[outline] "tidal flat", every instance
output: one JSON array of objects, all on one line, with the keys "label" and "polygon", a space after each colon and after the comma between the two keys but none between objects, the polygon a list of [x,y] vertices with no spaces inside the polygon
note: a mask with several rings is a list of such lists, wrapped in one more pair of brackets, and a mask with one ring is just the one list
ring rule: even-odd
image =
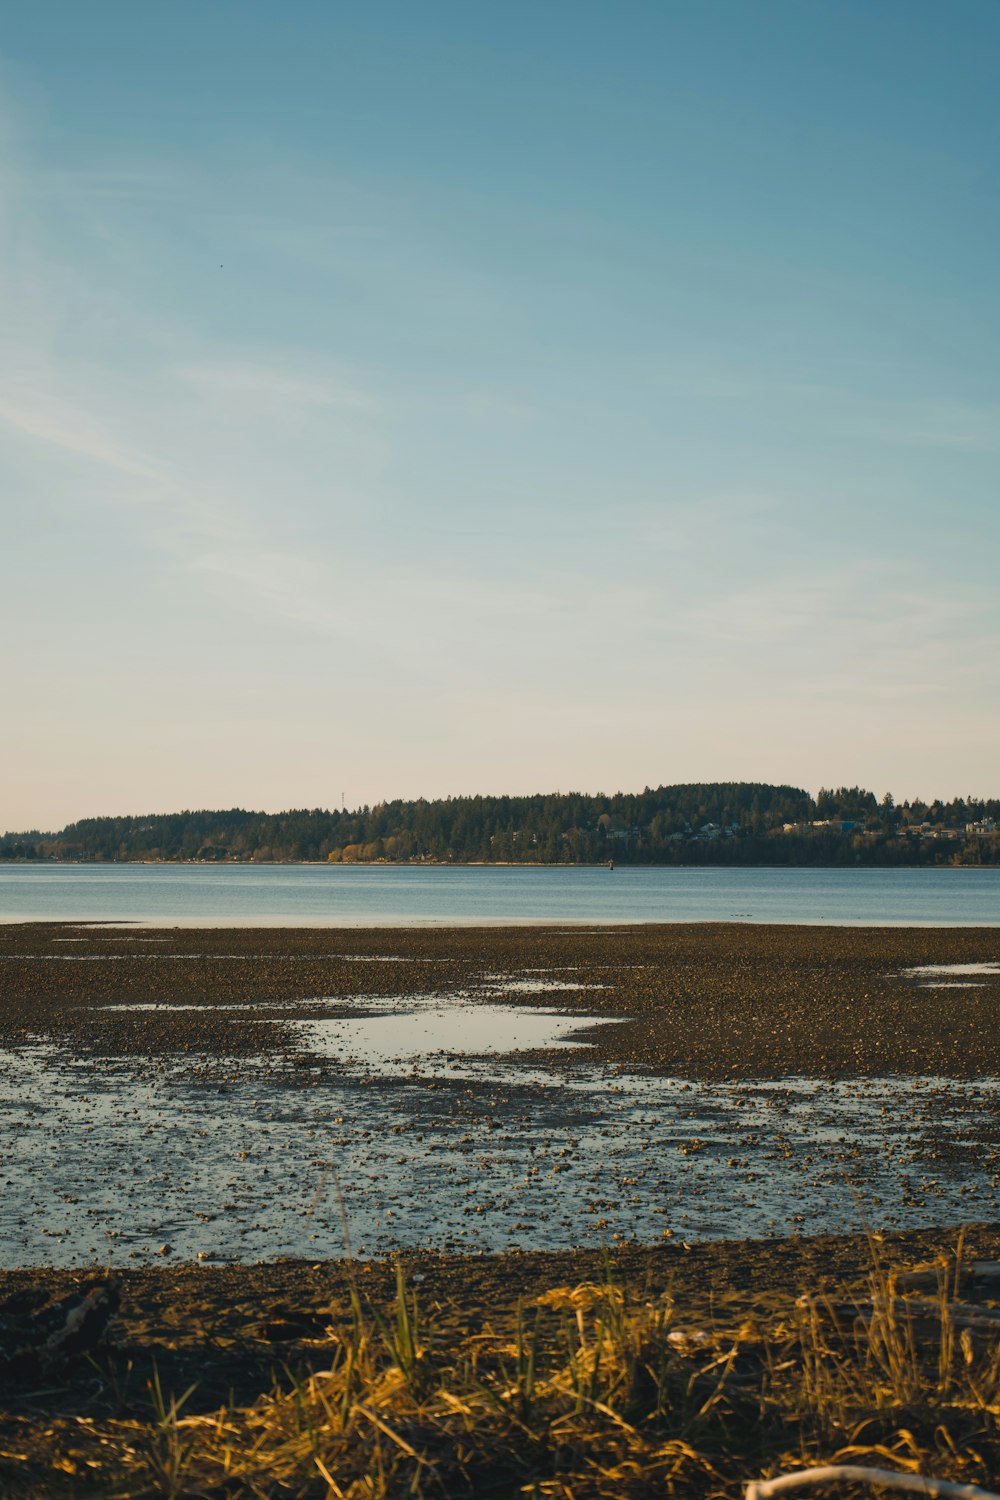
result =
[{"label": "tidal flat", "polygon": [[[10,1495],[216,1493],[265,1495],[482,1494],[737,1496],[748,1478],[842,1449],[982,1483],[1000,1450],[970,1419],[965,1377],[982,1399],[989,1358],[943,1323],[924,1350],[903,1327],[891,1400],[878,1382],[882,1333],[871,1319],[823,1332],[830,1295],[871,1310],[895,1284],[886,1268],[939,1258],[941,1285],[959,1287],[961,1266],[1000,1257],[995,1195],[1000,1176],[1000,930],[715,926],[477,929],[156,929],[59,923],[0,928],[0,1314],[111,1276],[122,1296],[108,1345],[86,1360],[0,1380],[0,1479]],[[957,1363],[951,1394],[939,1385],[944,1348]],[[844,1387],[820,1390],[809,1373],[827,1365]]]},{"label": "tidal flat", "polygon": [[4,1266],[133,1266],[162,1258],[219,1263],[415,1252],[499,1253],[688,1241],[909,1229],[992,1219],[1000,1169],[1000,931],[992,929],[844,929],[747,926],[378,930],[190,929],[31,924],[0,929],[0,1242]]}]

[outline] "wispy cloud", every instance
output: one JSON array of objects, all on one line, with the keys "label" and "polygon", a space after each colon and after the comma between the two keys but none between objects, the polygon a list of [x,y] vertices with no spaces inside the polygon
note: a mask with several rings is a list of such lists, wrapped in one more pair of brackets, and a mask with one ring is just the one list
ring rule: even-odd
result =
[{"label": "wispy cloud", "polygon": [[977,452],[1000,452],[1000,405],[934,401],[890,405],[882,410],[887,435],[916,446],[940,447]]},{"label": "wispy cloud", "polygon": [[932,570],[915,564],[881,559],[780,573],[747,589],[713,593],[684,614],[683,631],[709,646],[724,650],[731,664],[745,663],[747,682],[757,683],[764,662],[774,694],[793,692],[796,698],[813,704],[826,693],[841,704],[876,704],[891,699],[950,701],[958,691],[981,691],[987,682],[996,682],[1000,639],[994,599],[985,593],[936,578]]},{"label": "wispy cloud", "polygon": [[945,390],[911,393],[912,371],[902,367],[878,372],[858,370],[856,385],[816,377],[809,373],[783,375],[756,367],[715,369],[705,365],[693,368],[670,362],[657,370],[655,379],[724,409],[731,405],[781,413],[786,422],[806,414],[816,423],[843,434],[882,441],[893,446],[937,447],[990,453],[1000,451],[1000,405],[994,401],[958,399]]},{"label": "wispy cloud", "polygon": [[158,486],[163,483],[163,476],[152,463],[131,449],[114,434],[103,430],[99,422],[81,406],[75,406],[45,392],[16,396],[0,388],[0,421],[25,436],[121,473],[150,481]]},{"label": "wispy cloud", "polygon": [[240,403],[245,409],[264,410],[285,406],[304,408],[335,408],[368,416],[374,415],[379,409],[379,403],[369,390],[329,374],[312,374],[296,370],[294,361],[254,361],[240,360],[227,363],[208,362],[176,366],[172,374],[204,399]]},{"label": "wispy cloud", "polygon": [[[255,350],[243,340],[212,339],[115,283],[115,270],[101,259],[100,244],[125,237],[128,256],[141,260],[143,203],[182,197],[184,185],[177,172],[137,167],[96,169],[76,173],[35,171],[8,155],[0,171],[0,451],[29,443],[35,452],[18,470],[43,493],[71,492],[73,513],[142,507],[144,540],[217,597],[216,581],[229,578],[232,608],[300,630],[331,633],[348,627],[346,612],[333,608],[335,569],[314,547],[294,539],[307,525],[310,504],[328,517],[340,503],[355,513],[367,473],[377,471],[381,402],[364,381],[312,352]],[[68,222],[93,257],[92,265],[67,263],[57,232]],[[59,460],[68,456],[110,481],[76,486]],[[140,200],[139,224],[117,218],[122,199]],[[304,424],[312,447],[303,447]]]}]

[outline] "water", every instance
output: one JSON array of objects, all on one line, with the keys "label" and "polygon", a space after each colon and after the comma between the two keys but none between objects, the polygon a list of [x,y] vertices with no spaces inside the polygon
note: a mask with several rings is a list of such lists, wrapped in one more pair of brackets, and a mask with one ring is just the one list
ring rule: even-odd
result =
[{"label": "water", "polygon": [[[579,1246],[856,1230],[864,1220],[887,1229],[953,1223],[989,1215],[1000,1183],[1000,1078],[892,1077],[718,1081],[652,1076],[599,1060],[593,1039],[617,1020],[580,1013],[595,986],[560,966],[474,973],[407,989],[407,961],[382,954],[369,970],[371,993],[319,993],[281,1003],[234,991],[227,999],[162,1000],[163,984],[140,985],[116,1004],[103,986],[74,988],[72,964],[93,962],[70,930],[24,962],[57,968],[69,1003],[101,1014],[79,1035],[92,1038],[93,1056],[27,1029],[0,1057],[0,1265],[158,1262],[163,1245],[175,1259],[250,1261],[284,1255],[313,1258],[342,1252],[345,1219],[357,1254],[432,1247],[475,1251]],[[898,976],[905,985],[987,982],[997,964],[922,965]],[[140,974],[151,958],[182,959],[162,931],[128,932],[129,959]],[[218,1011],[217,1050],[185,1045],[184,1010]],[[149,1011],[177,1022],[175,1048],[140,1050]],[[225,1037],[230,1020],[250,1036],[249,1051],[231,1056]],[[122,941],[100,931],[98,945]]]},{"label": "water", "polygon": [[734,921],[872,926],[1000,926],[1000,868],[965,869],[619,868],[516,867],[256,866],[24,864],[0,867],[0,922],[55,920],[222,926],[396,926],[557,923],[729,922]]},{"label": "water", "polygon": [[[720,1238],[834,1231],[961,1222],[993,1201],[1000,1177],[996,1127],[1000,1079],[901,1078],[708,1082],[639,1076],[597,1066],[588,1055],[587,1019],[476,1004],[468,997],[356,1001],[338,1021],[296,1023],[295,1041],[307,1054],[216,1060],[208,1069],[185,1059],[81,1058],[44,1043],[0,1054],[0,1174],[0,1265],[156,1261],[165,1245],[175,1259],[235,1260],[340,1254],[346,1222],[353,1251],[369,1255],[403,1248],[490,1250],[592,1246],[632,1240]],[[518,1048],[574,1043],[579,1065],[557,1072],[537,1057],[519,1062]]]}]

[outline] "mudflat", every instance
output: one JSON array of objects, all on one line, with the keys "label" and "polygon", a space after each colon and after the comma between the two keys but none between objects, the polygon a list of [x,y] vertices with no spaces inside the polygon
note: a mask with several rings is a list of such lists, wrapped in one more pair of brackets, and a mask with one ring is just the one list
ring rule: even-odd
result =
[{"label": "mudflat", "polygon": [[[519,1492],[534,1482],[551,1495],[729,1494],[795,1449],[828,1457],[868,1416],[871,1340],[837,1345],[853,1385],[833,1404],[809,1385],[821,1334],[803,1324],[797,1295],[862,1297],[883,1266],[954,1257],[963,1223],[965,1260],[1000,1258],[995,1204],[1000,1142],[1000,930],[726,926],[496,929],[168,929],[58,923],[0,927],[0,1043],[4,1256],[0,1301],[27,1292],[60,1295],[107,1271],[121,1282],[121,1310],[108,1346],[86,1361],[9,1385],[0,1404],[0,1475],[9,1494],[330,1494],[325,1468],[346,1495],[409,1492],[419,1471],[446,1493]],[[906,1388],[864,1432],[880,1454],[916,1432],[925,1464],[982,1483],[1000,1444],[963,1449],[966,1396],[943,1408],[917,1351]],[[364,1018],[398,1036],[411,1017],[444,1029],[431,1053],[365,1054]],[[399,1272],[418,1299],[426,1347],[408,1367],[396,1295]],[[589,1415],[580,1379],[614,1323],[605,1366],[586,1375],[604,1408]],[[508,1053],[504,1027],[527,1015],[552,1031],[538,1046],[530,1026]],[[468,1012],[498,1020],[488,1047],[459,1029]],[[546,1396],[532,1397],[525,1329],[531,1326]],[[352,1397],[345,1353],[368,1362]],[[867,1218],[873,1233],[812,1233]],[[779,1390],[774,1373],[794,1369],[798,1386]],[[191,1385],[181,1418],[163,1411]],[[948,1325],[938,1342],[965,1358]],[[934,1448],[945,1421],[956,1449]],[[715,1397],[719,1368],[736,1374]],[[333,1386],[343,1417],[327,1419]]]},{"label": "mudflat", "polygon": [[[595,1059],[630,1070],[702,1078],[832,1077],[905,1074],[960,1078],[1000,1075],[1000,929],[843,928],[713,924],[578,928],[333,929],[162,929],[55,924],[0,926],[0,1044],[9,1048],[31,1038],[107,1056],[156,1053],[260,1054],[264,1021],[275,1045],[288,1038],[287,1023],[303,1018],[334,1017],[368,997],[475,992],[482,1001],[567,1008],[580,1016],[621,1022],[585,1033]],[[962,967],[936,975],[917,972],[932,966]],[[525,976],[540,982],[536,993],[524,985]]]}]

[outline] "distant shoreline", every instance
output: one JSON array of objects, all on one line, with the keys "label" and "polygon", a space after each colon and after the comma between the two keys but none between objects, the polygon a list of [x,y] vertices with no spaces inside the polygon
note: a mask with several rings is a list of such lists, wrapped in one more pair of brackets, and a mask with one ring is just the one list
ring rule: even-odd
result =
[{"label": "distant shoreline", "polygon": [[[8,867],[125,867],[282,868],[372,869],[519,869],[535,871],[554,870],[604,870],[609,862],[445,860],[422,859],[406,860],[379,859],[368,861],[291,860],[107,859],[84,859],[15,858],[0,860],[0,871]],[[938,873],[951,870],[990,872],[998,867],[987,863],[959,862],[937,863],[892,861],[847,863],[832,862],[698,861],[670,863],[614,860],[614,872],[665,870],[732,871],[828,870],[835,871],[887,870]]]},{"label": "distant shoreline", "polygon": [[708,782],[662,786],[633,793],[490,795],[384,801],[355,808],[291,808],[274,814],[241,807],[79,818],[58,831],[25,830],[0,834],[0,861],[64,860],[106,862],[313,863],[519,866],[523,865],[672,867],[707,866],[894,866],[960,864],[1000,866],[1000,798],[966,798],[898,803],[857,787],[821,790],[814,796],[798,787],[765,783]]}]

